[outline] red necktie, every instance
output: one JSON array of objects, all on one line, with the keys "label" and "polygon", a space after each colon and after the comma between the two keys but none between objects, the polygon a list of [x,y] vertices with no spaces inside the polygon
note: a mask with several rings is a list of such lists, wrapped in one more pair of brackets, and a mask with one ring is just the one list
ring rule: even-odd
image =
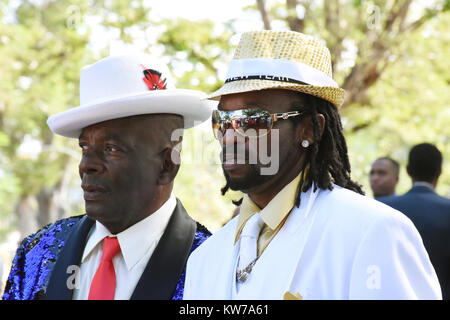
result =
[{"label": "red necktie", "polygon": [[120,246],[118,241],[116,237],[105,237],[104,240],[102,257],[98,268],[95,274],[91,284],[88,299],[91,300],[114,300],[115,289],[116,285],[116,279],[114,267],[112,260],[116,254],[120,251]]}]

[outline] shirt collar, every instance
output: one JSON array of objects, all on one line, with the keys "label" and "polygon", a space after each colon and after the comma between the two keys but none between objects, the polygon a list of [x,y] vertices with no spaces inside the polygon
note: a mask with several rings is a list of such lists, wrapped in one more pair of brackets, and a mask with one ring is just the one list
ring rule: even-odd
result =
[{"label": "shirt collar", "polygon": [[427,187],[433,190],[434,192],[434,188],[432,184],[424,181],[417,181],[413,183],[413,187],[418,186],[422,186]]},{"label": "shirt collar", "polygon": [[101,244],[103,239],[108,236],[113,237],[117,237],[120,245],[122,255],[128,270],[131,270],[136,264],[144,256],[151,246],[158,242],[161,237],[176,206],[176,198],[172,193],[169,198],[159,209],[142,220],[116,235],[112,235],[108,229],[98,221],[96,221],[94,228],[90,235],[83,254],[82,261],[83,263],[96,247]]},{"label": "shirt collar", "polygon": [[245,224],[250,217],[257,212],[260,212],[261,217],[265,224],[269,226],[273,231],[279,226],[295,205],[295,199],[301,175],[301,173],[288,184],[269,202],[265,208],[261,209],[253,202],[247,194],[244,195],[238,218],[235,242],[236,243],[239,238]]}]

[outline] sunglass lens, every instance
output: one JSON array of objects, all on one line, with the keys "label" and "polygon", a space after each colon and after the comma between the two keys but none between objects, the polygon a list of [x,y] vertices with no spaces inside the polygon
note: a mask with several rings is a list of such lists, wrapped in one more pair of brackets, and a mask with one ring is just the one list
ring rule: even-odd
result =
[{"label": "sunglass lens", "polygon": [[214,136],[217,138],[219,138],[219,131],[221,130],[222,122],[220,118],[220,114],[218,110],[214,110],[212,113],[212,125]]},{"label": "sunglass lens", "polygon": [[224,135],[226,130],[232,127],[240,134],[247,137],[257,137],[266,135],[270,130],[272,128],[273,122],[272,116],[265,110],[258,108],[252,108],[248,109],[241,109],[236,111],[228,112],[214,110],[212,114],[212,125],[214,134],[217,139]]},{"label": "sunglass lens", "polygon": [[247,118],[239,119],[238,126],[234,128],[241,134],[248,137],[255,137],[262,136],[266,135],[272,126],[272,117],[268,114],[260,114],[260,115]]}]

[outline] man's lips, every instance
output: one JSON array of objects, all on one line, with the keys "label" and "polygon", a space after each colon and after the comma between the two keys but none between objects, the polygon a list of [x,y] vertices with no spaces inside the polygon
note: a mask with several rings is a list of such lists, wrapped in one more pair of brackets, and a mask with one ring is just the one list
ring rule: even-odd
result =
[{"label": "man's lips", "polygon": [[223,161],[223,165],[229,165],[242,164],[246,164],[247,162],[245,156],[233,153],[229,153],[231,154],[226,154],[222,157]]},{"label": "man's lips", "polygon": [[224,153],[222,157],[222,166],[223,170],[227,172],[227,174],[231,177],[238,176],[242,176],[247,170],[248,161],[244,155],[236,153]]},{"label": "man's lips", "polygon": [[84,192],[84,197],[85,201],[90,201],[97,200],[101,198],[107,193],[105,188],[101,186],[97,185],[87,184],[82,184],[81,186]]}]

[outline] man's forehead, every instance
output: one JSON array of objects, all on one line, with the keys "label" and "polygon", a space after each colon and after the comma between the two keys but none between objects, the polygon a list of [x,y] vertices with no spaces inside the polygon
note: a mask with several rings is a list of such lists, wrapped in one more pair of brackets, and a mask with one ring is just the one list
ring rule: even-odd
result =
[{"label": "man's forehead", "polygon": [[80,138],[87,135],[91,133],[101,133],[109,138],[113,138],[117,140],[131,132],[134,132],[136,127],[144,120],[148,119],[148,117],[140,116],[133,116],[131,117],[113,119],[90,125],[82,129],[80,136]]},{"label": "man's forehead", "polygon": [[270,111],[276,111],[282,108],[290,107],[294,104],[301,104],[303,101],[302,96],[296,92],[288,90],[270,89],[266,89],[268,90],[252,91],[227,95],[222,96],[218,105],[218,109],[235,110],[246,108],[258,107],[266,109]]},{"label": "man's forehead", "polygon": [[119,142],[124,142],[129,134],[128,134],[131,130],[131,128],[127,128],[111,127],[102,124],[97,126],[90,126],[83,129],[79,137],[79,140],[85,139],[96,138],[100,138],[105,140],[109,140]]},{"label": "man's forehead", "polygon": [[90,125],[82,129],[79,139],[84,139],[91,135],[95,135],[104,139],[126,142],[127,141],[141,140],[150,142],[156,139],[161,139],[167,136],[169,137],[173,130],[183,128],[183,117],[175,114],[165,114],[159,113],[157,114],[148,114],[132,116],[123,118],[113,119]]},{"label": "man's forehead", "polygon": [[389,168],[393,169],[393,165],[391,161],[387,159],[382,158],[374,161],[372,165],[372,168],[377,169],[389,169]]}]

